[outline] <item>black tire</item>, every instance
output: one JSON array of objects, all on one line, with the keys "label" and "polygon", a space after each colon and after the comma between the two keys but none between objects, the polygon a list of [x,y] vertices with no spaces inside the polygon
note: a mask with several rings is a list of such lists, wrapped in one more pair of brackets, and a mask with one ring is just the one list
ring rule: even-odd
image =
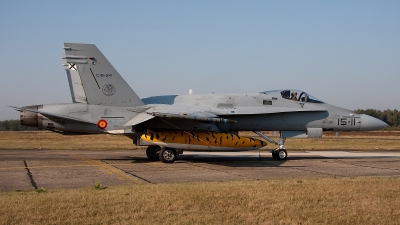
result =
[{"label": "black tire", "polygon": [[172,163],[176,160],[177,156],[177,153],[175,149],[171,148],[163,148],[159,153],[159,158],[161,162],[166,163]]},{"label": "black tire", "polygon": [[272,151],[272,155],[273,159],[278,160],[279,160],[277,151]]},{"label": "black tire", "polygon": [[288,155],[286,150],[284,149],[279,149],[272,152],[272,157],[276,160],[285,160],[287,159],[287,155]]},{"label": "black tire", "polygon": [[151,145],[153,146],[148,146],[147,151],[146,149],[146,154],[148,158],[149,159],[153,161],[155,161],[159,160],[159,152],[161,149],[161,147],[156,145]]}]

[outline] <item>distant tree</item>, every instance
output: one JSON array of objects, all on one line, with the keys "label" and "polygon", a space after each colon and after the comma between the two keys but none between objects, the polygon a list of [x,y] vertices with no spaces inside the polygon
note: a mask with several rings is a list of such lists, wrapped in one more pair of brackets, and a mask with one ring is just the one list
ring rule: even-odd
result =
[{"label": "distant tree", "polygon": [[393,110],[385,110],[384,112],[386,117],[387,123],[391,125],[392,126],[398,126],[399,124],[399,112],[395,109],[396,110],[391,111]]},{"label": "distant tree", "polygon": [[383,121],[393,127],[398,127],[400,124],[400,112],[396,109],[393,110],[389,109],[383,111],[374,109],[368,109],[364,110],[362,109],[359,109],[355,110],[357,113],[364,114],[374,117]]},{"label": "distant tree", "polygon": [[2,125],[3,125],[4,128],[2,129],[7,131],[8,129],[9,131],[9,123],[6,119],[6,121],[4,121]]},{"label": "distant tree", "polygon": [[0,121],[0,131],[27,131],[40,130],[39,128],[35,127],[23,126],[20,124],[20,120],[6,120],[4,121]]}]

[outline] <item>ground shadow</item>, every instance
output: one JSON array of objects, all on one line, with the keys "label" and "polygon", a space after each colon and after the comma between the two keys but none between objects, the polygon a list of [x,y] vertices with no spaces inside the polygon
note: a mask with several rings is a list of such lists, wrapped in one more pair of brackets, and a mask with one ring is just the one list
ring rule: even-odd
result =
[{"label": "ground shadow", "polygon": [[[378,157],[362,157],[364,156],[356,157],[348,157],[348,156],[329,158],[331,157],[315,156],[298,156],[288,157],[287,160],[275,160],[271,157],[267,156],[262,156],[256,157],[253,155],[230,156],[208,155],[202,155],[191,154],[187,155],[179,155],[177,159],[174,164],[183,164],[187,163],[194,164],[208,164],[232,167],[277,167],[281,166],[288,162],[292,161],[315,160],[333,160],[352,159],[375,158],[389,158],[384,156]],[[121,161],[127,161],[127,163],[140,164],[144,164],[157,162],[158,161],[149,160],[145,155],[142,157],[132,156],[128,156],[116,158],[107,158],[102,160]]]}]

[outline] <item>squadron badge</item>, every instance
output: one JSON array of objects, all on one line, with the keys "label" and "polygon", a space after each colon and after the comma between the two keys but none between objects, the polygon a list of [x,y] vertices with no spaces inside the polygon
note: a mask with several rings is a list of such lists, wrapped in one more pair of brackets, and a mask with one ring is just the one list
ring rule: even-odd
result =
[{"label": "squadron badge", "polygon": [[102,89],[103,94],[106,96],[111,96],[115,93],[116,89],[114,85],[112,84],[105,84]]}]

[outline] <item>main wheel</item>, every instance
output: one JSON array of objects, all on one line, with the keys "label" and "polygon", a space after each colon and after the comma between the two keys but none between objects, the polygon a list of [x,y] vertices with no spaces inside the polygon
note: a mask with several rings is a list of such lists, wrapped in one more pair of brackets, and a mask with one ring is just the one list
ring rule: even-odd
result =
[{"label": "main wheel", "polygon": [[159,159],[164,163],[172,163],[176,160],[177,156],[177,153],[175,149],[171,148],[163,148],[165,149],[161,149],[161,151],[159,153]]},{"label": "main wheel", "polygon": [[153,161],[159,160],[159,153],[161,149],[161,147],[156,145],[151,145],[153,146],[148,146],[147,151],[146,149],[146,154],[148,158],[149,159]]},{"label": "main wheel", "polygon": [[279,160],[277,151],[272,151],[272,155],[273,159],[278,160]]},{"label": "main wheel", "polygon": [[279,149],[272,152],[272,157],[276,160],[285,160],[287,159],[287,155],[288,155],[286,150],[284,149]]}]

